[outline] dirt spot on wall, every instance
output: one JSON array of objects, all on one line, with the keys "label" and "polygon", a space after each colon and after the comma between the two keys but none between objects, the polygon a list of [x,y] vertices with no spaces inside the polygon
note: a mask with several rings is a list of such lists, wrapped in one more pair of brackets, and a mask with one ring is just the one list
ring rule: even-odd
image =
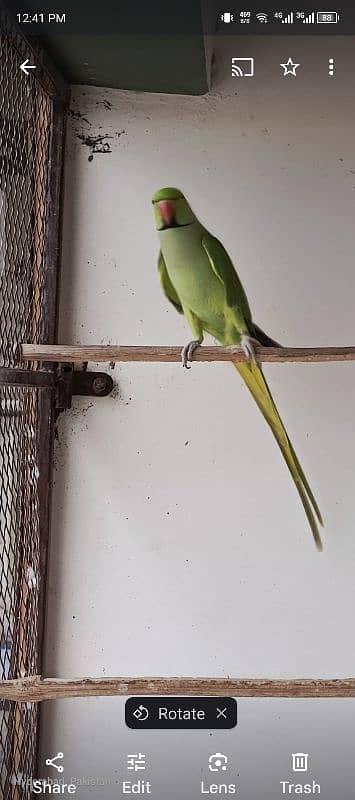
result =
[{"label": "dirt spot on wall", "polygon": [[90,121],[79,111],[75,111],[74,109],[69,109],[67,113],[68,113],[68,116],[86,123],[89,125],[91,125]]},{"label": "dirt spot on wall", "polygon": [[107,140],[113,138],[113,135],[105,134],[100,136],[96,136],[85,134],[76,133],[78,139],[83,143],[83,145],[89,148],[90,152],[88,159],[91,163],[95,154],[104,154],[112,152],[110,144]]},{"label": "dirt spot on wall", "polygon": [[98,101],[96,101],[96,105],[101,105],[107,110],[112,110],[112,106],[113,107],[111,102],[105,99],[104,100]]},{"label": "dirt spot on wall", "polygon": [[[68,117],[73,120],[73,132],[76,138],[79,139],[83,146],[89,149],[88,161],[92,162],[95,154],[106,154],[112,152],[112,143],[123,135],[127,135],[127,131],[123,129],[121,130],[110,129],[110,126],[105,127],[96,124],[90,120],[90,115],[88,116],[72,106],[68,111]],[[113,107],[112,103],[106,99],[96,101],[96,106],[103,106],[106,110],[111,111]]]},{"label": "dirt spot on wall", "polygon": [[119,138],[127,132],[124,130],[111,134],[93,135],[76,132],[77,138],[82,142],[84,146],[88,147],[90,151],[88,158],[88,162],[92,162],[95,154],[106,154],[112,152],[111,145],[108,140],[112,140],[116,137]]}]

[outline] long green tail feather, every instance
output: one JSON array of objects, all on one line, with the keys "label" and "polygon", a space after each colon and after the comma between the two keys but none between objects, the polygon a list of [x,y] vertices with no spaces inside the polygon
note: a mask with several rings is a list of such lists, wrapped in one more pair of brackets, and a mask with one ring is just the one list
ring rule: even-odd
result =
[{"label": "long green tail feather", "polygon": [[323,520],[319,508],[304,472],[301,466],[292,444],[285,429],[265,378],[261,368],[256,365],[256,376],[262,393],[266,391],[273,406],[274,412],[278,419],[288,442],[297,471],[301,478],[303,485],[320,525],[323,526]]},{"label": "long green tail feather", "polygon": [[234,366],[242,377],[264,417],[268,423],[276,439],[295,484],[311,528],[317,549],[322,551],[322,544],[317,523],[323,524],[322,517],[315,499],[283,424],[262,371],[260,367],[255,363],[250,362],[246,363],[236,362]]}]

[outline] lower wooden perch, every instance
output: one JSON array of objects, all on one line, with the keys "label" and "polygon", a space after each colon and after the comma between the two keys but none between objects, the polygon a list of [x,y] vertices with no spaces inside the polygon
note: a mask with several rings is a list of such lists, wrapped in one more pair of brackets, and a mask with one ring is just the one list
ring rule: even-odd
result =
[{"label": "lower wooden perch", "polygon": [[0,681],[0,700],[38,703],[42,701],[95,696],[166,695],[197,696],[217,696],[273,698],[355,698],[355,679],[306,679],[284,680],[212,678],[141,678],[115,678],[99,679],[87,678],[66,680],[35,676],[16,680]]},{"label": "lower wooden perch", "polygon": [[[181,347],[99,345],[43,345],[26,343],[21,345],[19,349],[19,355],[26,361],[67,362],[72,363],[116,361],[121,362],[181,362]],[[272,348],[258,347],[257,351],[259,362],[314,362],[347,361],[355,360],[355,347],[282,348]],[[247,359],[242,349],[235,346],[226,347],[218,346],[201,346],[194,351],[193,361],[232,361],[245,362]]]}]

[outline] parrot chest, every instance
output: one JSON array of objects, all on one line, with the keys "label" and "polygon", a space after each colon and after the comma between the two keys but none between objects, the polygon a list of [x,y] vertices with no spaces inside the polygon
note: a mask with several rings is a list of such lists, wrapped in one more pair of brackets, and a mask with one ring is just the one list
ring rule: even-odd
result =
[{"label": "parrot chest", "polygon": [[189,226],[189,229],[183,228],[166,231],[161,235],[161,247],[167,270],[171,281],[183,305],[191,310],[202,320],[214,325],[220,326],[224,316],[225,292],[223,286],[213,271],[201,241],[201,231],[189,230],[194,226]]}]

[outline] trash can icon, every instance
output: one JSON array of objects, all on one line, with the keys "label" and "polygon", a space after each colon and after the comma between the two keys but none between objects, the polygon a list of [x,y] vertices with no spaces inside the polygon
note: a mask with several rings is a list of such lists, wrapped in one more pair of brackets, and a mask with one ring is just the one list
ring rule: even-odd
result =
[{"label": "trash can icon", "polygon": [[295,772],[308,772],[308,764],[309,754],[305,753],[292,753],[292,770]]}]

